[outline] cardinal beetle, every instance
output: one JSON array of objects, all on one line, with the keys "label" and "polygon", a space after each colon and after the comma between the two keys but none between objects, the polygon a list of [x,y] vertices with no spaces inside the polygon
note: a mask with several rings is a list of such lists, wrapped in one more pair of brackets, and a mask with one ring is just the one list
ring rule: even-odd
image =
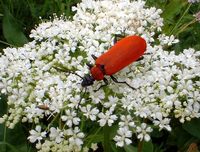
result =
[{"label": "cardinal beetle", "polygon": [[[115,45],[111,47],[108,51],[101,55],[101,56],[97,57],[93,55],[92,56],[95,61],[95,65],[89,64],[90,63],[87,64],[90,70],[90,74],[88,74],[83,77],[74,72],[65,69],[61,69],[57,67],[53,67],[56,69],[63,72],[66,72],[74,74],[78,76],[82,79],[82,83],[81,84],[83,88],[92,85],[96,79],[98,81],[102,80],[106,83],[98,88],[96,91],[100,89],[102,87],[106,85],[108,85],[108,80],[103,76],[107,75],[110,76],[113,81],[117,83],[124,83],[131,88],[134,89],[134,88],[124,81],[125,82],[119,82],[113,75],[135,61],[142,59],[142,55],[145,53],[146,49],[146,42],[142,37],[134,35],[135,36],[128,36],[124,38],[115,43]],[[48,110],[49,108],[44,105],[40,105],[37,107],[44,110]],[[78,104],[78,108],[80,103],[82,98],[81,98]],[[86,92],[86,89],[83,95],[83,97]]]},{"label": "cardinal beetle", "polygon": [[107,75],[110,76],[113,81],[117,83],[124,83],[130,87],[130,88],[134,89],[134,88],[124,81],[125,82],[120,82],[112,75],[114,74],[121,70],[133,62],[142,59],[142,56],[146,50],[146,42],[142,37],[134,35],[135,36],[128,36],[120,40],[106,52],[99,57],[97,57],[93,55],[92,56],[95,61],[95,65],[88,63],[87,64],[90,70],[90,74],[88,74],[83,77],[74,72],[63,69],[57,68],[59,67],[53,67],[56,69],[63,72],[68,72],[74,74],[78,76],[82,79],[82,84],[81,82],[82,87],[86,87],[92,85],[96,79],[98,81],[102,80],[106,83],[104,85],[100,86],[100,88],[96,90],[96,91],[100,89],[102,87],[106,85],[108,85],[108,80],[103,76]]},{"label": "cardinal beetle", "polygon": [[89,66],[91,75],[90,74],[86,75],[82,78],[83,80],[81,84],[84,88],[93,84],[96,79],[98,81],[103,80],[105,83],[105,85],[102,85],[99,89],[103,86],[107,85],[108,83],[107,79],[103,76],[107,75],[110,76],[113,81],[117,83],[124,83],[133,89],[135,89],[126,82],[120,82],[112,75],[114,74],[121,70],[133,62],[141,59],[142,56],[146,50],[146,42],[142,37],[134,35],[135,36],[130,36],[123,38],[120,40],[106,52],[100,56],[98,57],[97,57],[93,55],[92,56],[95,61],[95,65],[87,64]]}]

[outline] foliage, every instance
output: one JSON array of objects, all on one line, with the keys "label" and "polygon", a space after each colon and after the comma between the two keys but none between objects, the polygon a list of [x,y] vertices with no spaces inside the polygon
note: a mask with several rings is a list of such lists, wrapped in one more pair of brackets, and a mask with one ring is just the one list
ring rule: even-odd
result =
[{"label": "foliage", "polygon": [[[40,17],[49,19],[49,16],[53,16],[53,12],[59,16],[64,13],[67,16],[71,16],[74,14],[71,10],[71,6],[75,5],[79,1],[63,0],[51,0],[53,1],[45,0],[41,1],[27,0],[2,0],[0,8],[1,12],[0,11],[1,35],[0,40],[2,49],[8,45],[11,46],[21,46],[31,40],[28,37],[31,29],[33,29],[35,24],[39,24],[41,22]],[[199,150],[200,141],[200,130],[198,129],[200,125],[200,119],[198,118],[182,124],[175,119],[171,121],[172,131],[168,132],[164,130],[160,131],[155,129],[151,134],[152,139],[148,142],[135,141],[132,145],[125,146],[123,149],[115,146],[116,145],[108,140],[109,137],[103,136],[103,130],[96,129],[95,126],[88,126],[88,128],[84,128],[86,131],[90,127],[94,128],[93,132],[86,139],[89,144],[94,143],[102,143],[106,141],[109,142],[106,146],[110,147],[113,151],[136,151],[140,148],[144,152],[180,151],[185,151],[190,150],[192,146]],[[162,9],[164,11],[161,15],[164,19],[164,25],[163,30],[166,35],[175,35],[180,41],[180,42],[166,48],[168,50],[174,50],[178,53],[182,52],[183,49],[192,47],[196,50],[200,50],[200,33],[199,35],[200,27],[200,23],[194,20],[194,14],[200,11],[200,4],[191,4],[186,1],[178,0],[161,0],[157,1],[151,0],[147,0],[147,5]],[[0,151],[4,152],[5,151],[36,151],[33,146],[27,143],[28,131],[33,127],[27,124],[18,123],[13,130],[7,129],[2,123],[0,126]],[[0,115],[7,113],[6,96],[2,96],[0,103]],[[112,138],[116,133],[118,128],[115,126],[110,127]],[[110,130],[105,129],[104,134]],[[87,122],[85,119],[82,125]],[[100,150],[103,147],[100,144]]]},{"label": "foliage", "polygon": [[0,11],[0,22],[2,26],[0,28],[1,34],[0,41],[1,39],[0,48],[2,48],[6,46],[6,45],[15,46],[21,46],[26,43],[27,43],[28,39],[30,40],[28,37],[29,34],[31,29],[33,29],[35,25],[39,24],[41,22],[40,18],[49,19],[52,17],[55,12],[57,16],[59,16],[63,14],[67,16],[70,16],[74,14],[71,11],[71,6],[75,5],[76,3],[80,1],[80,0],[43,0],[38,1],[32,0],[1,0]]}]

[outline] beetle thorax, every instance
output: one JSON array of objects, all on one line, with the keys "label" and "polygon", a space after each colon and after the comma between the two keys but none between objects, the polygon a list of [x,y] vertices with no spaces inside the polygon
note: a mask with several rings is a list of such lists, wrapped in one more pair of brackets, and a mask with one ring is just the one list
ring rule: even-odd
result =
[{"label": "beetle thorax", "polygon": [[95,66],[90,69],[90,70],[92,77],[96,80],[103,80],[104,78],[104,74],[100,66],[96,65]]}]

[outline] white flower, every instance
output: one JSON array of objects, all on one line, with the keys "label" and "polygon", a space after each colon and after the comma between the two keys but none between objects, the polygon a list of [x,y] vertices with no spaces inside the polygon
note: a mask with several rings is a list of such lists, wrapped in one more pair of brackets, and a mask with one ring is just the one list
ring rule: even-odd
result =
[{"label": "white flower", "polygon": [[28,114],[26,116],[31,123],[32,121],[34,118],[34,117],[38,117],[43,115],[43,110],[39,109],[35,104],[33,104],[29,107],[26,107],[25,112]]},{"label": "white flower", "polygon": [[120,147],[123,147],[124,145],[128,145],[132,143],[133,142],[129,139],[132,137],[132,132],[130,130],[129,131],[127,127],[122,127],[124,128],[119,128],[117,132],[118,136],[117,134],[114,138],[115,142],[116,140],[116,145]]},{"label": "white flower", "polygon": [[[78,127],[82,128],[85,123],[80,123],[80,118],[88,118],[87,122],[92,124],[98,122],[100,127],[107,125],[111,126],[118,123],[120,129],[116,138],[119,147],[130,143],[130,134],[136,133],[140,140],[150,140],[150,132],[153,130],[144,123],[137,127],[134,126],[141,123],[141,118],[147,118],[152,121],[152,128],[166,129],[170,131],[170,123],[172,116],[181,122],[190,121],[191,119],[200,117],[199,70],[200,63],[199,62],[200,53],[191,48],[183,50],[183,52],[178,55],[167,46],[179,42],[173,35],[166,35],[162,33],[163,20],[160,15],[162,11],[153,7],[147,7],[144,0],[133,1],[127,0],[105,0],[99,1],[89,0],[85,0],[73,8],[75,15],[69,20],[64,17],[59,18],[57,17],[50,21],[46,21],[42,23],[32,31],[30,36],[33,40],[22,47],[16,48],[8,48],[4,49],[0,56],[0,92],[5,94],[8,98],[8,112],[0,119],[0,123],[4,121],[6,126],[13,128],[19,121],[26,121],[44,126],[41,118],[50,117],[55,117],[53,124],[55,128],[51,128],[45,139],[44,144],[37,144],[38,151],[79,151],[83,150],[83,141],[84,135]],[[90,55],[99,56],[111,48],[113,44],[113,40],[116,34],[128,36],[131,35],[138,35],[144,38],[147,44],[147,48],[142,60],[134,62],[123,69],[114,74],[119,81],[125,81],[136,89],[133,90],[125,85],[119,85],[112,83],[96,91],[104,82],[102,81],[94,81],[94,85],[83,88],[81,85],[82,77],[91,72],[87,67],[86,62],[96,63]],[[43,139],[45,135],[38,128],[35,130],[31,130],[29,139],[32,143]],[[47,103],[49,109],[45,111],[37,107],[43,103]],[[65,125],[61,128],[55,125],[60,123],[58,120],[64,121]],[[82,101],[77,112],[75,111],[80,101]],[[118,117],[116,116],[121,116],[120,123],[116,122]],[[91,128],[87,128],[87,132],[92,132]],[[64,72],[54,67],[63,68]],[[134,120],[139,120],[134,125]],[[157,43],[157,36],[158,35],[159,43]]]},{"label": "white flower", "polygon": [[91,145],[91,149],[94,151],[98,149],[98,147],[97,143],[92,143]]},{"label": "white flower", "polygon": [[179,42],[179,40],[174,38],[176,37],[172,36],[174,35],[168,36],[164,35],[166,34],[162,34],[158,36],[158,38],[162,45],[165,45],[166,44],[170,46],[171,45]]},{"label": "white flower", "polygon": [[199,0],[188,0],[189,3],[195,3],[198,2],[196,3],[200,2]]},{"label": "white flower", "polygon": [[89,148],[88,147],[84,147],[83,150],[83,152],[89,152]]},{"label": "white flower", "polygon": [[107,110],[105,113],[105,114],[102,112],[98,114],[98,117],[101,119],[99,120],[98,121],[101,127],[106,125],[107,123],[108,126],[112,126],[112,124],[113,124],[116,119],[117,121],[117,116],[113,114],[112,116],[112,111],[111,110]]},{"label": "white flower", "polygon": [[84,135],[81,131],[80,133],[80,129],[77,127],[75,127],[73,131],[73,129],[70,129],[66,130],[64,134],[71,137],[69,139],[70,144],[80,146],[83,144],[83,140],[81,139],[85,136]]},{"label": "white flower", "polygon": [[65,114],[67,115],[62,115],[61,117],[62,121],[65,121],[67,126],[72,127],[73,123],[75,125],[78,125],[80,121],[80,118],[76,117],[76,115],[77,115],[75,111],[65,110]]},{"label": "white flower", "polygon": [[2,116],[4,117],[0,117],[0,124],[3,124],[6,120],[7,119],[7,115]]},{"label": "white flower", "polygon": [[28,138],[31,143],[33,143],[37,141],[40,142],[45,136],[46,138],[46,132],[44,131],[45,132],[41,132],[41,128],[42,130],[41,126],[37,125],[35,129],[36,130],[33,130],[29,131],[30,135]]},{"label": "white flower", "polygon": [[154,120],[153,123],[157,126],[159,126],[159,130],[162,130],[163,128],[169,131],[171,131],[171,128],[169,124],[170,123],[170,119],[168,118],[164,118],[164,119],[161,117],[162,118],[158,118],[158,120]]},{"label": "white flower", "polygon": [[56,143],[58,143],[62,142],[64,138],[63,139],[64,136],[62,131],[58,128],[57,129],[53,127],[50,128],[50,132],[49,136],[51,140],[55,140]]},{"label": "white flower", "polygon": [[136,128],[136,132],[139,134],[137,136],[139,140],[140,138],[141,142],[144,138],[145,141],[149,141],[150,140],[150,136],[149,133],[153,131],[151,127],[148,127],[146,123],[142,123],[140,128],[138,125]]},{"label": "white flower", "polygon": [[119,126],[122,127],[130,127],[128,126],[133,127],[135,126],[135,124],[132,119],[131,115],[121,115],[120,119],[122,120],[119,122]]},{"label": "white flower", "polygon": [[108,108],[117,106],[116,105],[116,103],[119,99],[117,97],[109,96],[108,98],[108,102],[106,102],[102,105],[104,105],[104,107]]},{"label": "white flower", "polygon": [[92,109],[92,106],[89,104],[88,103],[86,107],[81,107],[81,111],[85,114],[82,115],[85,115],[88,119],[89,117],[92,121],[96,120],[96,116],[99,112],[99,111],[96,107]]},{"label": "white flower", "polygon": [[196,20],[200,22],[200,11],[198,12],[194,15],[196,18]]}]

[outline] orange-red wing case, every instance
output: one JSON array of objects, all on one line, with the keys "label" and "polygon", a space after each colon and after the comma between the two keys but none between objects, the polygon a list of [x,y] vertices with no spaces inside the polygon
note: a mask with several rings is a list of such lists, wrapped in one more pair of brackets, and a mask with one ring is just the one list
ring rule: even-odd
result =
[{"label": "orange-red wing case", "polygon": [[112,75],[119,71],[130,64],[138,59],[143,55],[146,50],[146,41],[142,38],[139,36],[129,36],[124,38],[119,41],[113,46],[105,53],[101,55],[101,56],[97,58],[95,64],[98,65],[104,65],[105,73],[107,75]]}]

